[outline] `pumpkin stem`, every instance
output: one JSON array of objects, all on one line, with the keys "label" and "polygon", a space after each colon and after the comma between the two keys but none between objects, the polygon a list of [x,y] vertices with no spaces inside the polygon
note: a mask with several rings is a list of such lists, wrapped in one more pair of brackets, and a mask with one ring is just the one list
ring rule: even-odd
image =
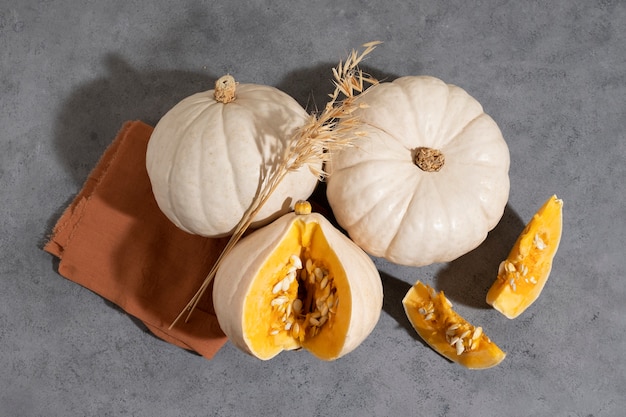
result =
[{"label": "pumpkin stem", "polygon": [[224,75],[217,80],[215,84],[215,88],[214,95],[215,100],[225,104],[235,100],[236,80],[230,75]]},{"label": "pumpkin stem", "polygon": [[297,215],[307,215],[311,213],[312,211],[312,207],[310,203],[308,201],[304,200],[298,200],[294,206],[294,210]]},{"label": "pumpkin stem", "polygon": [[425,147],[420,147],[415,150],[414,162],[418,167],[424,171],[429,172],[436,172],[440,170],[443,166],[445,162],[445,157],[443,153],[439,150],[431,148]]}]

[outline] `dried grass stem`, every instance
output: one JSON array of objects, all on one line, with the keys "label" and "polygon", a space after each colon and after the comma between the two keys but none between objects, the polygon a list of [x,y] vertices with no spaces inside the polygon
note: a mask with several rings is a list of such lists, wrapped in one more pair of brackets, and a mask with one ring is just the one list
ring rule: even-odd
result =
[{"label": "dried grass stem", "polygon": [[376,84],[377,80],[358,69],[358,64],[382,42],[374,41],[363,45],[364,50],[360,54],[353,50],[345,61],[339,63],[337,67],[332,69],[334,89],[333,93],[329,94],[330,99],[319,115],[311,115],[305,124],[295,132],[295,136],[286,150],[279,165],[267,178],[259,193],[242,217],[229,240],[196,293],[172,323],[170,329],[187,313],[187,322],[214,277],[223,259],[241,238],[263,206],[287,174],[308,165],[314,174],[321,178],[328,175],[322,168],[334,151],[351,145],[361,134],[358,130],[357,118],[353,114],[358,105],[355,99],[360,94],[364,92],[367,85]]}]

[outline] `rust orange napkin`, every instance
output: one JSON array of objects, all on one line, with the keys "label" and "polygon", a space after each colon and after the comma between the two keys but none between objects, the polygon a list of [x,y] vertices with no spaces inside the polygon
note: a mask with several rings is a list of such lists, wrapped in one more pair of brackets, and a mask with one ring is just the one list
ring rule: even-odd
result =
[{"label": "rust orange napkin", "polygon": [[161,212],[154,199],[145,165],[146,149],[153,127],[138,121],[126,123],[101,158],[79,193],[66,209],[55,226],[51,237],[43,249],[60,259],[58,271],[64,277],[91,290],[122,308],[126,312],[142,321],[153,334],[172,344],[196,352],[210,360],[227,340],[220,328],[214,313],[209,289],[187,323],[182,319],[169,331],[169,326],[199,287],[228,239],[209,239],[189,234],[175,227]]}]

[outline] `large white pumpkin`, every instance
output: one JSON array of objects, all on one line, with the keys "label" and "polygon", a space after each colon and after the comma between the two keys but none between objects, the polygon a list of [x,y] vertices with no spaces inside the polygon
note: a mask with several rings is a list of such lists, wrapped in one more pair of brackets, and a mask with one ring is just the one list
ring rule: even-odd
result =
[{"label": "large white pumpkin", "polygon": [[[146,163],[154,195],[161,210],[179,228],[198,235],[216,237],[230,234],[260,190],[263,180],[281,160],[284,151],[297,129],[304,124],[308,116],[306,112],[293,98],[273,87],[253,84],[237,84],[233,96],[234,78],[225,75],[216,82],[216,89],[198,93],[184,99],[165,114],[155,127],[148,144]],[[256,217],[252,227],[257,227],[270,221],[289,211],[296,200],[309,198],[319,179],[305,166],[299,170],[288,173]]]},{"label": "large white pumpkin", "polygon": [[370,87],[358,100],[365,105],[355,113],[363,124],[359,128],[367,134],[353,146],[332,155],[327,188],[329,203],[338,222],[356,243],[373,256],[382,257],[398,264],[417,266],[453,260],[477,247],[501,218],[509,196],[509,150],[498,126],[477,101],[461,88],[428,76],[408,76]]}]

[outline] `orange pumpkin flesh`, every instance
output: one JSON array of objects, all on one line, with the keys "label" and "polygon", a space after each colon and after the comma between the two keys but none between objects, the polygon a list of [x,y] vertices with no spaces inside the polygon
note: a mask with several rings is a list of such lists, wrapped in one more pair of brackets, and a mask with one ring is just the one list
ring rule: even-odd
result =
[{"label": "orange pumpkin flesh", "polygon": [[484,369],[492,367],[500,363],[505,357],[505,353],[484,334],[481,327],[473,326],[452,309],[452,305],[442,291],[437,293],[434,289],[418,281],[407,293],[403,300],[405,311],[410,322],[421,338],[438,353],[452,361],[470,369]]},{"label": "orange pumpkin flesh", "polygon": [[[267,358],[272,357],[282,350],[292,350],[302,347],[312,352],[322,359],[333,359],[337,357],[342,348],[350,321],[351,302],[350,289],[343,267],[328,244],[318,223],[294,222],[284,238],[264,264],[258,274],[262,278],[255,280],[247,299],[244,314],[244,331],[250,342],[251,347],[260,357]],[[314,337],[310,333],[315,327],[310,326],[309,321],[313,314],[309,313],[294,321],[303,331],[298,332],[292,327],[286,331],[282,319],[285,314],[284,305],[276,305],[268,308],[276,295],[267,290],[278,284],[289,272],[291,265],[285,262],[293,253],[305,262],[301,271],[306,271],[306,261],[310,260],[312,264],[332,273],[332,294],[341,295],[342,303],[331,310],[329,323],[325,326],[320,326]],[[303,288],[306,285],[306,294],[302,300],[306,311],[307,297],[310,303],[324,296],[323,290],[298,278],[290,286],[285,295],[291,304],[296,298],[302,298]],[[273,327],[276,323],[280,329],[277,333]],[[331,284],[324,288],[331,292]],[[340,314],[334,309],[341,309]]]},{"label": "orange pumpkin flesh", "polygon": [[516,318],[523,312],[538,298],[544,287],[550,274],[553,260],[560,242],[562,231],[562,211],[563,201],[552,195],[536,213],[519,236],[507,259],[500,264],[497,278],[487,294],[486,302],[510,319]]}]

